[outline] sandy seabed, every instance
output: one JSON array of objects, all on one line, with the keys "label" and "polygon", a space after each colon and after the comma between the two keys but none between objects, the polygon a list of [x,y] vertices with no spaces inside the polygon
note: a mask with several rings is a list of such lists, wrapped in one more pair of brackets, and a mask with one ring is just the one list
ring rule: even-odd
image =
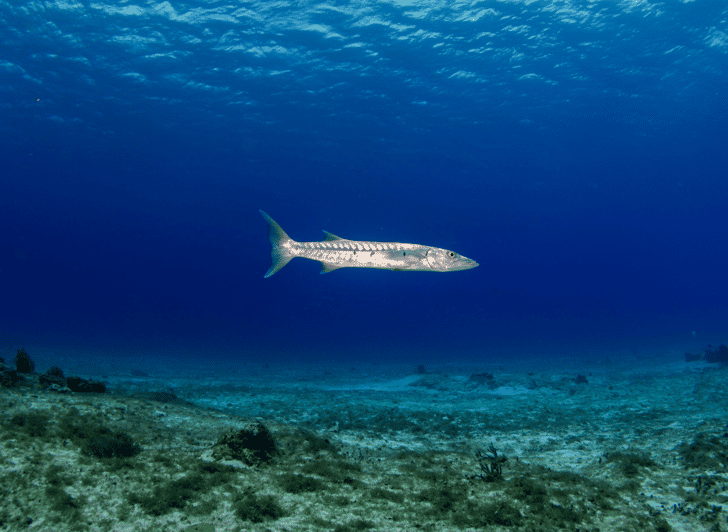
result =
[{"label": "sandy seabed", "polygon": [[[79,393],[41,388],[36,373],[14,388],[0,388],[0,483],[4,492],[0,504],[0,530],[97,531],[426,531],[727,531],[728,467],[728,368],[702,362],[632,362],[625,360],[588,365],[560,364],[559,369],[456,364],[419,368],[408,366],[284,366],[253,364],[201,369],[165,363],[131,366],[111,365],[88,376],[107,383],[107,393]],[[275,452],[258,460],[220,459],[212,451],[222,434],[248,427],[252,419],[264,424],[275,443]]]}]

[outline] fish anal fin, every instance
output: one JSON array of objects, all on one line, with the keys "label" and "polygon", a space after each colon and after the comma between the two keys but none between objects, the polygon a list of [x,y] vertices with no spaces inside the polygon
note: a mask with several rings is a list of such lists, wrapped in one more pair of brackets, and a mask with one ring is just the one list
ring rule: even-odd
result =
[{"label": "fish anal fin", "polygon": [[322,268],[321,272],[319,273],[323,274],[328,273],[337,269],[339,269],[339,266],[333,265],[335,264],[321,262]]}]

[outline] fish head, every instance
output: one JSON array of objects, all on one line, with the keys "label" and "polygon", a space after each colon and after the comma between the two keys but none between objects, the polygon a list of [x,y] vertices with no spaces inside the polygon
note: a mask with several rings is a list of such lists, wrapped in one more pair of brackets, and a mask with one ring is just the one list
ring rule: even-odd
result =
[{"label": "fish head", "polygon": [[459,254],[453,251],[439,248],[429,248],[427,255],[427,261],[432,271],[439,271],[444,272],[465,270],[477,267],[479,264],[475,261]]}]

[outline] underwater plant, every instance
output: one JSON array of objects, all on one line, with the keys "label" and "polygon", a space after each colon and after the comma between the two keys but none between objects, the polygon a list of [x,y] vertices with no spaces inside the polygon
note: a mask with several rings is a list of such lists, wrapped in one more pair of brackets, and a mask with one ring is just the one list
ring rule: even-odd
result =
[{"label": "underwater plant", "polygon": [[626,477],[634,477],[641,473],[644,468],[650,468],[658,466],[648,453],[641,451],[617,451],[605,454],[605,458],[608,463],[615,463],[622,474]]},{"label": "underwater plant", "polygon": [[59,437],[71,440],[80,447],[82,453],[99,458],[128,458],[134,456],[142,451],[141,446],[133,441],[130,436],[122,432],[116,432],[101,424],[90,416],[80,416],[77,409],[71,408],[60,420],[57,433]]},{"label": "underwater plant", "polygon": [[153,516],[161,516],[177,510],[185,509],[192,514],[203,515],[217,507],[218,502],[217,498],[205,498],[213,488],[220,487],[230,493],[229,483],[236,475],[234,468],[227,466],[211,463],[200,462],[193,465],[188,473],[179,479],[156,483],[152,481],[152,487],[151,491],[139,493],[135,491],[127,493],[127,499],[130,504],[137,505],[146,513]]},{"label": "underwater plant", "polygon": [[115,432],[105,428],[101,428],[95,434],[90,435],[82,447],[87,454],[100,458],[122,458],[131,457],[141,452],[141,448],[138,444],[134,443],[131,437],[125,433]]},{"label": "underwater plant", "polygon": [[80,511],[86,502],[85,498],[78,499],[73,497],[63,489],[57,486],[52,485],[45,488],[45,496],[50,503],[52,510],[66,517],[70,520],[79,518]]},{"label": "underwater plant", "polygon": [[151,515],[158,516],[166,514],[172,511],[182,509],[194,498],[204,485],[194,476],[187,475],[179,479],[156,486],[151,493],[144,494],[130,493],[128,499],[131,504],[138,505],[147,513]]},{"label": "underwater plant", "polygon": [[44,412],[34,411],[29,411],[16,414],[10,419],[10,426],[17,431],[20,431],[31,437],[46,437],[50,415]]},{"label": "underwater plant", "polygon": [[686,466],[692,468],[706,470],[714,468],[725,468],[728,464],[728,438],[725,432],[719,436],[707,433],[698,433],[691,444],[683,443],[678,447],[678,451]]},{"label": "underwater plant", "polygon": [[431,514],[435,516],[442,516],[446,514],[457,510],[463,501],[467,499],[467,494],[463,486],[458,484],[447,484],[428,488],[423,490],[416,494],[416,499],[422,502],[430,503],[431,509]]},{"label": "underwater plant", "polygon": [[463,509],[453,515],[453,521],[457,526],[464,527],[480,527],[484,528],[494,526],[503,526],[507,527],[520,526],[524,520],[523,516],[519,510],[513,505],[506,501],[500,501],[489,503],[481,503],[474,501],[468,501]]},{"label": "underwater plant", "polygon": [[362,472],[361,466],[341,460],[330,460],[316,459],[307,462],[301,469],[303,473],[320,476],[331,482],[339,484],[348,484],[352,485],[357,482],[351,475]]},{"label": "underwater plant", "polygon": [[233,505],[237,516],[240,520],[258,523],[268,520],[275,520],[285,516],[286,512],[278,502],[271,495],[262,496],[256,495],[251,488],[247,487],[236,499]]},{"label": "underwater plant", "polygon": [[322,481],[314,477],[291,473],[286,473],[279,476],[278,480],[283,490],[289,493],[296,494],[307,492],[312,492],[321,491],[326,488],[326,484]]},{"label": "underwater plant", "polygon": [[497,451],[493,444],[491,443],[487,451],[478,450],[476,454],[482,474],[479,476],[487,482],[495,482],[503,479],[502,469],[504,464],[507,460],[507,457],[503,456],[499,456]]}]

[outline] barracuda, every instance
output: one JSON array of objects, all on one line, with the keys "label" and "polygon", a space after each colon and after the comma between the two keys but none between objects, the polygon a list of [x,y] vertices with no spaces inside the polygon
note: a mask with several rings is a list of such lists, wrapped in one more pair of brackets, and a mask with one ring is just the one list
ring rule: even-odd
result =
[{"label": "barracuda", "polygon": [[267,278],[279,271],[293,258],[298,257],[319,261],[322,266],[321,274],[345,267],[387,269],[397,271],[422,271],[445,272],[465,270],[477,267],[478,263],[452,251],[424,245],[390,242],[355,241],[341,238],[325,231],[325,240],[318,242],[299,242],[292,240],[272,218],[261,210],[259,211],[267,223],[269,230],[269,239],[272,246],[271,255],[272,264],[264,277]]}]

